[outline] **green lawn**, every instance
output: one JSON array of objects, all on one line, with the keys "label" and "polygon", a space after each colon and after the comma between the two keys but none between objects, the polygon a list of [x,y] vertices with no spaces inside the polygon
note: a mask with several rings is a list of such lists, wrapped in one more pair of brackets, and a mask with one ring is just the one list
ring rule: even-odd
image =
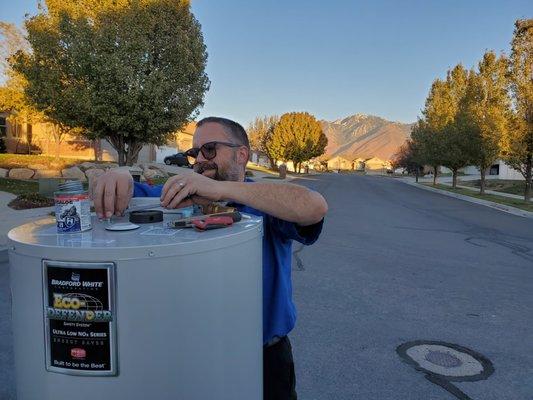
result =
[{"label": "green lawn", "polygon": [[53,156],[34,155],[14,154],[9,154],[5,153],[0,155],[0,168],[10,169],[13,168],[24,168],[33,164],[42,165],[46,166],[47,169],[56,170],[67,168],[87,161],[93,163],[105,165],[110,163],[106,162],[96,162],[92,160],[69,158],[64,158],[60,157],[58,160]]},{"label": "green lawn", "polygon": [[[524,195],[525,187],[525,181],[505,180],[498,179],[496,180],[486,180],[486,189],[501,192],[518,195]],[[479,179],[474,181],[459,181],[458,184],[464,186],[480,188],[480,183]]]},{"label": "green lawn", "polygon": [[33,155],[13,154],[0,154],[0,168],[10,169],[13,168],[24,168],[32,164],[44,165],[50,169],[62,169],[88,160],[84,160],[65,158],[59,158],[59,160],[52,156]]},{"label": "green lawn", "polygon": [[431,187],[472,197],[510,206],[522,209],[523,210],[533,212],[533,202],[526,203],[525,200],[508,198],[496,195],[484,194],[486,195],[481,195],[468,189],[460,188],[454,189],[451,187],[446,185],[438,184],[435,186],[429,183],[421,183],[424,185]]},{"label": "green lawn", "polygon": [[0,191],[8,192],[17,195],[34,193],[38,193],[39,186],[38,181],[34,180],[23,180],[4,178],[0,178]]},{"label": "green lawn", "polygon": [[256,171],[262,172],[274,175],[278,175],[278,172],[274,171],[271,170],[262,166],[257,165],[250,162],[246,165],[247,170]]}]

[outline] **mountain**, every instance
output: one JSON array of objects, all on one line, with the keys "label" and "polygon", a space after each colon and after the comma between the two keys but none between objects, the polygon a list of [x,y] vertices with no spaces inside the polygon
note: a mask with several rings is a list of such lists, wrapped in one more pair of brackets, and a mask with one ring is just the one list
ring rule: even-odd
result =
[{"label": "mountain", "polygon": [[321,121],[324,132],[328,138],[328,145],[326,149],[326,155],[330,158],[336,156],[341,156],[351,160],[358,158],[362,158],[366,159],[374,157],[378,157],[384,160],[390,160],[400,147],[410,135],[411,128],[413,124],[405,124],[397,122],[392,122],[376,116],[359,114],[358,114],[331,122],[325,121]]}]

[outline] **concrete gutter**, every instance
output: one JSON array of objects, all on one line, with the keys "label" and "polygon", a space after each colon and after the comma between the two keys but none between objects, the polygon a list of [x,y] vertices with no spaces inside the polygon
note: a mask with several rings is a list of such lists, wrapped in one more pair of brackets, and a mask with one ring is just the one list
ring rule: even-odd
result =
[{"label": "concrete gutter", "polygon": [[495,209],[504,212],[518,216],[526,218],[533,219],[533,212],[531,212],[514,207],[498,203],[469,196],[452,192],[445,190],[435,188],[422,184],[418,183],[405,179],[400,179],[403,183],[425,190],[466,201],[472,203],[481,205]]}]

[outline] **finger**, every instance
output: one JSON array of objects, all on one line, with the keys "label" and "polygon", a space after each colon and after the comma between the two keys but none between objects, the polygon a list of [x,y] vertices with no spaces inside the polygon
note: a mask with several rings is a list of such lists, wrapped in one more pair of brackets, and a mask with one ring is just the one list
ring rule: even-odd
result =
[{"label": "finger", "polygon": [[213,203],[213,201],[207,198],[196,195],[192,195],[194,196],[190,196],[190,200],[191,199],[193,204],[201,205],[204,206]]},{"label": "finger", "polygon": [[171,209],[175,208],[185,199],[189,196],[190,192],[190,185],[188,186],[186,185],[177,193],[171,201],[166,207]]},{"label": "finger", "polygon": [[104,206],[105,218],[109,218],[113,215],[115,211],[116,185],[116,180],[112,179],[106,183],[104,190]]},{"label": "finger", "polygon": [[100,179],[98,179],[97,182],[96,187],[94,191],[94,202],[95,210],[99,218],[103,218],[104,216],[103,199],[104,185],[105,186],[104,178]]},{"label": "finger", "polygon": [[189,197],[185,199],[175,207],[177,209],[191,206],[195,204],[197,204]]},{"label": "finger", "polygon": [[115,207],[115,213],[117,216],[122,214],[127,207],[131,197],[130,194],[130,185],[131,183],[129,179],[117,179]]},{"label": "finger", "polygon": [[162,206],[167,207],[172,200],[181,189],[186,186],[184,182],[175,182],[167,191],[165,195],[161,201]]},{"label": "finger", "polygon": [[160,198],[161,202],[164,199],[169,189],[173,186],[175,182],[183,178],[180,175],[176,175],[176,176],[169,178],[165,183],[162,189],[161,195]]}]

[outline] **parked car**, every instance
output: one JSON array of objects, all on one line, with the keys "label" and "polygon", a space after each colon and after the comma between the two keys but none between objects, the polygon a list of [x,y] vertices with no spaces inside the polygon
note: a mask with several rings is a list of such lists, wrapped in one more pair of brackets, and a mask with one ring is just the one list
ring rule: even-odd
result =
[{"label": "parked car", "polygon": [[181,167],[187,167],[191,168],[192,166],[189,162],[187,156],[183,153],[180,152],[166,157],[164,158],[164,162],[167,166],[168,165],[174,164]]}]

